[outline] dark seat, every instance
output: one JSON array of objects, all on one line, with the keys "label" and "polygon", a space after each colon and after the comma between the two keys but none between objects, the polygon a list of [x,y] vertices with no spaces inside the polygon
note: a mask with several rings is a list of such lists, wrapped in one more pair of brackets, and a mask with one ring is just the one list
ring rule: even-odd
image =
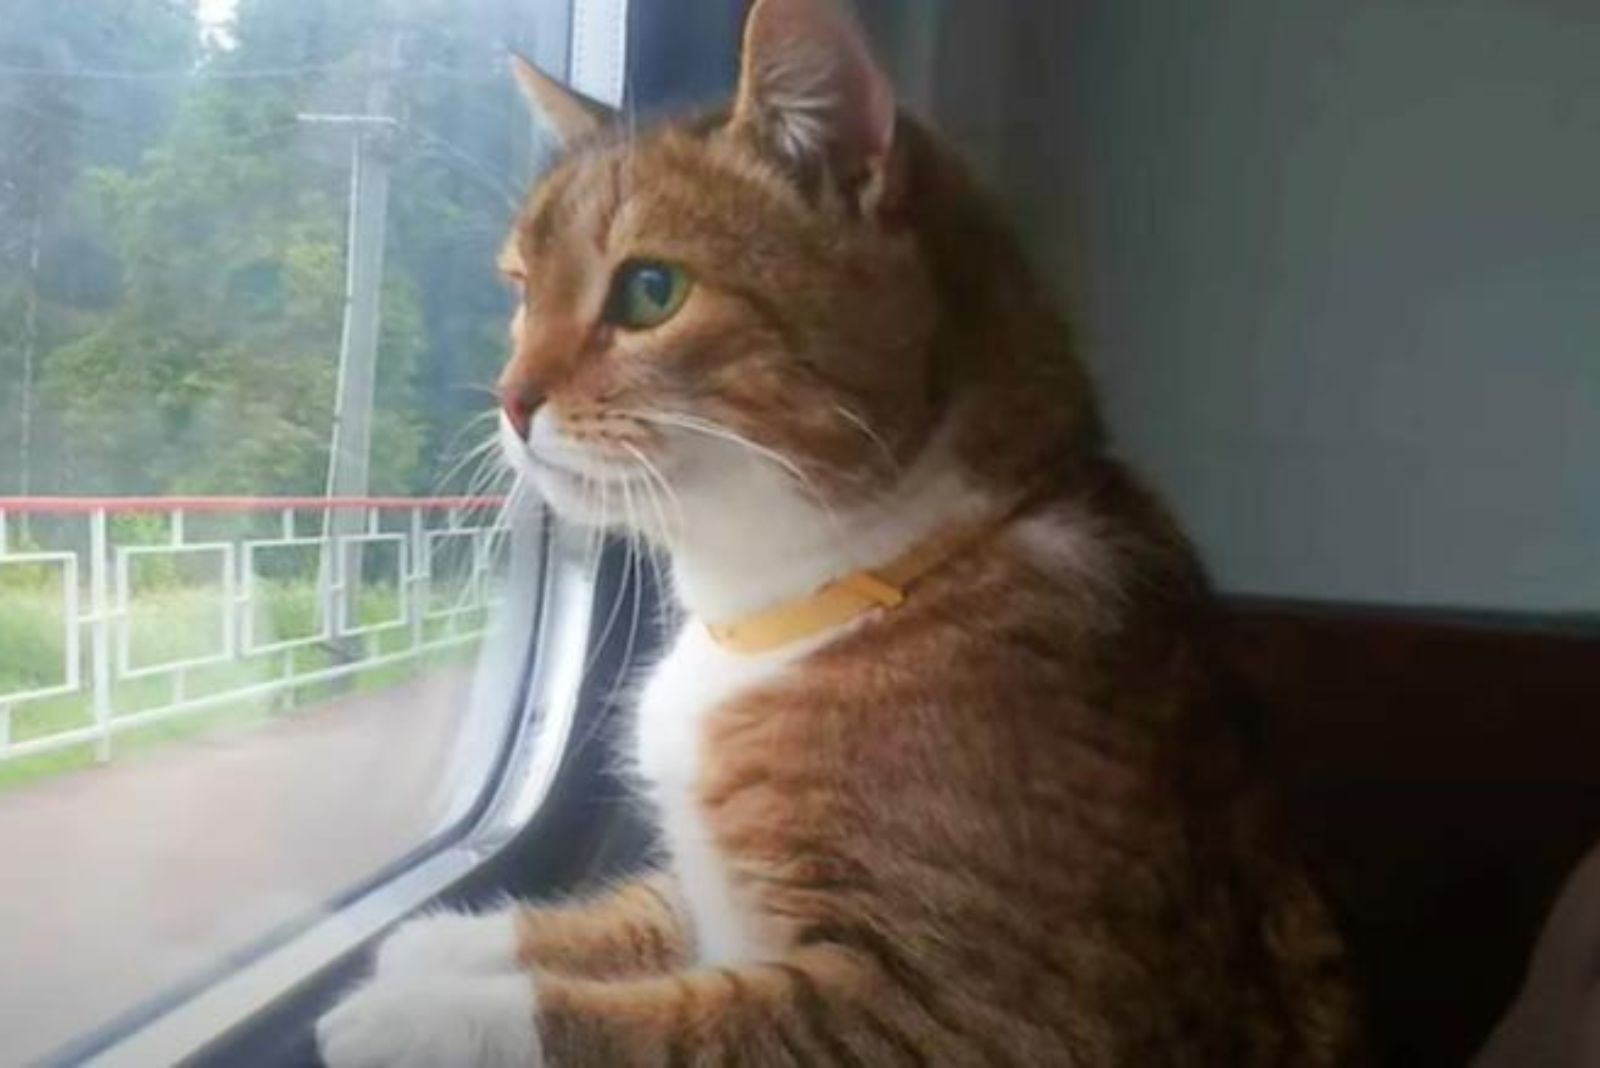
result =
[{"label": "dark seat", "polygon": [[1534,938],[1564,879],[1600,834],[1600,633],[1403,619],[1363,613],[1248,604],[1235,606],[1225,624],[1226,655],[1264,704],[1263,757],[1340,909],[1370,998],[1380,1048],[1394,1065],[1462,1065],[1478,1050],[1519,989]]}]

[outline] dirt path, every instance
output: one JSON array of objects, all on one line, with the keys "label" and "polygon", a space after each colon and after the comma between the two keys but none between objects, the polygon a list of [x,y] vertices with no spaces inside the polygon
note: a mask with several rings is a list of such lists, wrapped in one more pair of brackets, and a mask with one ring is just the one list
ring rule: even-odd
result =
[{"label": "dirt path", "polygon": [[342,698],[251,733],[178,743],[101,768],[0,794],[0,1066],[22,1065],[251,943],[264,933],[316,911],[333,896],[421,843],[437,825],[446,805],[441,786],[467,703],[469,671],[450,668],[384,691]]}]

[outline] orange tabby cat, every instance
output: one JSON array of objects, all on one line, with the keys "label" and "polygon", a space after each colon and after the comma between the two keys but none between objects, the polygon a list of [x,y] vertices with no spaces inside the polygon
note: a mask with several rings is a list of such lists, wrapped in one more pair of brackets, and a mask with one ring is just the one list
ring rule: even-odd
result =
[{"label": "orange tabby cat", "polygon": [[518,76],[571,151],[533,193],[505,248],[503,267],[525,294],[503,383],[505,443],[513,462],[568,520],[624,526],[666,548],[687,622],[643,689],[631,750],[671,861],[659,872],[589,903],[426,918],[403,928],[380,949],[374,978],[318,1026],[329,1065],[1123,1065],[1336,1065],[1352,1057],[1353,1015],[1340,941],[1237,760],[1200,635],[1207,599],[1201,570],[1164,511],[1107,453],[1086,378],[1023,258],[959,166],[903,115],[853,24],[830,0],[759,0],[749,19],[738,95],[728,114],[632,136],[523,64]]}]

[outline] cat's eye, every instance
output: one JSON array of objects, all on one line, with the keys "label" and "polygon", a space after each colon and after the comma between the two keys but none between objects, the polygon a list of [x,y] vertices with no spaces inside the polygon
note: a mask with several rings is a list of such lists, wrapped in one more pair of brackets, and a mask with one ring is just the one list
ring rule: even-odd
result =
[{"label": "cat's eye", "polygon": [[627,260],[615,273],[602,318],[608,323],[624,329],[641,330],[659,326],[674,317],[685,303],[693,285],[687,271],[676,265],[659,260]]}]

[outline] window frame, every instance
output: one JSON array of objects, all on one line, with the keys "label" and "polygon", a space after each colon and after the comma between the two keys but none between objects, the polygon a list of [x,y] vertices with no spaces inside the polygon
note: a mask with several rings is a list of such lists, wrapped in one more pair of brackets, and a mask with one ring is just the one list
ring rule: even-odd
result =
[{"label": "window frame", "polygon": [[508,674],[521,681],[511,696],[515,710],[495,766],[465,812],[450,827],[330,902],[325,914],[263,938],[250,958],[229,960],[181,988],[164,993],[50,1057],[52,1063],[104,1065],[176,1064],[206,1055],[216,1043],[316,977],[361,954],[362,948],[404,917],[463,883],[495,858],[535,822],[566,768],[584,687],[580,685],[591,656],[594,607],[598,603],[604,557],[589,533],[549,521],[542,511],[529,510],[516,530],[532,553],[523,566],[532,574],[535,608],[506,629],[522,633],[521,651],[506,656]]}]

